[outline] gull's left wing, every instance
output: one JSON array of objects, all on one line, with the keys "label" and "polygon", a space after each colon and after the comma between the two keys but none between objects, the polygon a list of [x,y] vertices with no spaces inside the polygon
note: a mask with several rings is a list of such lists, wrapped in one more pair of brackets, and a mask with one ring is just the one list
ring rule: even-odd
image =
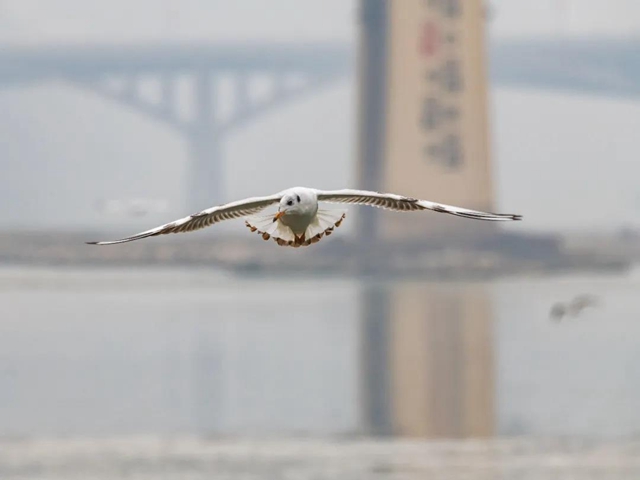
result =
[{"label": "gull's left wing", "polygon": [[466,218],[489,221],[506,221],[521,220],[523,216],[514,214],[505,214],[491,213],[467,209],[449,205],[387,193],[380,193],[372,191],[360,190],[344,189],[342,190],[328,191],[316,190],[318,201],[349,204],[366,205],[396,211],[410,211],[431,210],[436,212],[445,213]]}]

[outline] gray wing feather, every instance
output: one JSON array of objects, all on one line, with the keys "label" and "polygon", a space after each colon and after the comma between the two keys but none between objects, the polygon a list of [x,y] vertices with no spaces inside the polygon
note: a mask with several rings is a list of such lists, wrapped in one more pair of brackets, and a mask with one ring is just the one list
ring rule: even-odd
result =
[{"label": "gray wing feather", "polygon": [[318,201],[363,205],[371,206],[396,211],[414,211],[431,210],[436,212],[445,213],[466,218],[489,221],[504,221],[521,220],[523,216],[514,214],[504,214],[485,212],[467,209],[463,208],[394,194],[362,190],[343,189],[345,190],[325,191],[316,191]]},{"label": "gray wing feather", "polygon": [[181,233],[190,232],[205,228],[225,220],[235,219],[254,214],[280,201],[281,193],[266,197],[256,197],[230,203],[220,206],[216,206],[160,226],[119,240],[100,242],[86,242],[87,244],[96,245],[110,245],[124,243],[149,237],[174,233]]}]

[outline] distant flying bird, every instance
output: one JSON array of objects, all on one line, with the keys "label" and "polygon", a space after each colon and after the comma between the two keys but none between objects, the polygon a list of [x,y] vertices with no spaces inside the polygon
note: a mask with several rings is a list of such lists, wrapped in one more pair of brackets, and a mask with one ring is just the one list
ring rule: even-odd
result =
[{"label": "distant flying bird", "polygon": [[551,319],[557,322],[561,320],[567,313],[567,307],[562,303],[557,303],[552,306],[552,307],[549,313]]},{"label": "distant flying bird", "polygon": [[550,318],[555,321],[559,321],[566,316],[576,317],[582,313],[582,311],[588,307],[593,307],[599,304],[598,299],[592,295],[585,294],[574,297],[574,299],[567,303],[559,302],[553,305],[549,313]]},{"label": "distant flying bird", "polygon": [[569,309],[571,313],[575,316],[579,315],[582,311],[588,307],[594,307],[599,305],[598,298],[592,295],[585,294],[575,297],[569,305]]},{"label": "distant flying bird", "polygon": [[[345,211],[341,211],[319,208],[318,202],[365,205],[397,211],[411,211],[430,210],[466,218],[489,221],[502,221],[521,220],[521,215],[486,213],[393,194],[348,189],[332,191],[325,191],[302,187],[295,187],[270,196],[250,198],[211,208],[129,237],[113,241],[86,243],[97,245],[107,245],[123,243],[159,235],[195,231],[225,220],[247,217],[246,226],[253,232],[260,234],[264,240],[274,239],[278,245],[295,247],[306,246],[316,243],[324,236],[329,236],[335,228],[340,226],[346,215]],[[274,214],[258,214],[267,208],[278,203],[278,211]]]}]

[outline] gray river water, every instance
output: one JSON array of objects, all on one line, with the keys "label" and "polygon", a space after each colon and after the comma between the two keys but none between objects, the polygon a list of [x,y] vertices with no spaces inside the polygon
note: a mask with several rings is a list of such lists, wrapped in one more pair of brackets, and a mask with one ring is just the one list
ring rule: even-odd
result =
[{"label": "gray river water", "polygon": [[[637,478],[638,450],[634,441],[640,430],[640,275],[511,279],[476,284],[403,282],[379,283],[340,279],[234,277],[204,270],[136,269],[32,269],[4,267],[0,273],[0,478],[40,479],[75,478],[422,478],[429,472],[440,478],[545,478],[584,478],[575,468],[592,468],[593,478]],[[553,304],[583,293],[598,295],[600,306],[556,323],[548,317]]]}]

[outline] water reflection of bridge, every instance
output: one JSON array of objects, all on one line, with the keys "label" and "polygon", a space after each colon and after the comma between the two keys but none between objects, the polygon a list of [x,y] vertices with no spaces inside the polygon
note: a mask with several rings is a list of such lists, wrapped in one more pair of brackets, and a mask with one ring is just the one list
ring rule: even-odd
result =
[{"label": "water reflection of bridge", "polygon": [[[637,365],[640,305],[637,298],[637,281],[612,277],[582,277],[468,285],[415,283],[378,286],[347,281],[218,277],[207,272],[152,270],[1,270],[0,275],[0,429],[2,436],[92,436],[130,434],[288,435],[302,432],[308,435],[391,434],[410,436],[449,437],[500,435],[579,435],[586,437],[634,435],[640,422],[638,382],[629,382],[629,365]],[[604,292],[606,305],[583,320],[557,325],[546,317],[552,303],[585,290]],[[283,295],[291,295],[292,308],[283,308]],[[397,312],[395,316],[376,315],[384,310]]]},{"label": "water reflection of bridge", "polygon": [[[491,436],[495,430],[492,316],[490,302],[482,288],[453,286],[437,288],[426,283],[399,283],[384,286],[343,281],[264,281],[257,278],[222,283],[194,273],[155,277],[151,285],[127,275],[104,273],[94,277],[83,272],[75,280],[67,273],[48,280],[39,277],[35,283],[54,282],[50,288],[17,287],[4,302],[0,335],[0,430],[8,435],[51,434],[155,433],[186,432],[209,435],[259,433],[360,434],[438,437]],[[291,308],[283,308],[282,293],[296,296]],[[106,282],[96,292],[97,282]]]},{"label": "water reflection of bridge", "polygon": [[[493,437],[496,427],[494,404],[496,386],[494,380],[493,314],[489,297],[483,287],[452,286],[445,288],[423,283],[371,284],[359,284],[358,319],[346,337],[353,339],[350,365],[340,365],[340,355],[334,355],[333,346],[348,345],[334,333],[326,333],[331,326],[347,322],[336,307],[326,307],[325,326],[317,325],[314,337],[299,338],[296,358],[284,358],[275,352],[274,334],[261,330],[258,318],[249,321],[259,332],[233,327],[235,333],[223,340],[203,323],[199,323],[194,360],[194,413],[198,427],[209,433],[230,433],[230,422],[245,430],[276,427],[259,410],[273,408],[273,399],[294,401],[291,394],[273,393],[279,390],[297,391],[300,399],[272,416],[286,415],[287,408],[291,410],[293,419],[282,420],[285,426],[294,431],[304,425],[313,433],[334,433],[331,429],[341,430],[342,417],[336,426],[325,420],[296,418],[295,410],[320,413],[321,418],[336,408],[344,414],[355,414],[352,427],[358,433],[380,436],[439,438]],[[304,365],[305,372],[296,381],[297,385],[288,385],[282,372],[294,369],[293,362]],[[243,365],[233,351],[243,342],[258,361]],[[342,386],[353,392],[351,407],[335,405]],[[219,390],[224,378],[233,378],[234,393],[227,395]],[[335,368],[336,378],[331,379],[322,374],[326,364]],[[308,361],[303,351],[311,357],[319,353],[325,358]],[[344,371],[352,372],[345,379]],[[230,371],[223,369],[235,364]]]}]

